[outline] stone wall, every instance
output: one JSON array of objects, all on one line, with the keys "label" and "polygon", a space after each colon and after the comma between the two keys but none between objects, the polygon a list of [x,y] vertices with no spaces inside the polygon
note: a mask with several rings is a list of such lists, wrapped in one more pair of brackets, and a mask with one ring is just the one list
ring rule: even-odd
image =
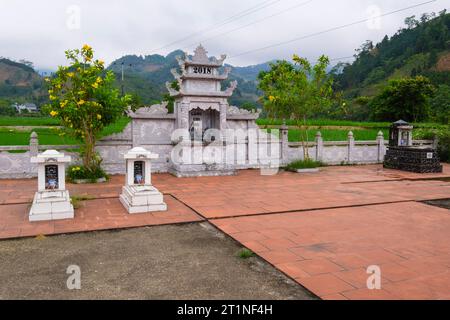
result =
[{"label": "stone wall", "polygon": [[[161,128],[161,121],[153,123],[147,120],[142,123],[138,120],[128,125],[122,133],[109,136],[99,141],[96,148],[103,159],[102,167],[110,174],[125,174],[125,167],[124,154],[133,147],[141,146],[160,155],[159,159],[155,161],[152,167],[155,172],[168,172],[170,167],[170,155],[173,149],[173,145],[170,141],[168,134],[158,134],[156,127]],[[383,163],[387,142],[380,133],[374,141],[355,141],[350,131],[347,141],[323,141],[320,134],[316,135],[315,142],[308,142],[308,152],[311,159],[318,160],[330,165]],[[72,156],[72,163],[79,163],[80,159],[76,152],[71,152],[78,146],[39,146],[37,134],[32,134],[29,146],[0,146],[0,178],[29,178],[37,176],[37,168],[30,163],[30,158],[47,149],[55,149]],[[287,129],[281,128],[280,135],[279,147],[274,148],[279,155],[281,165],[304,158],[302,143],[287,141]],[[244,153],[241,157],[248,158],[249,146],[247,141],[241,141],[239,150]],[[235,169],[258,168],[257,164],[248,162],[235,165]],[[173,130],[174,120],[163,121],[167,133]],[[414,141],[415,145],[433,146],[433,140]],[[232,124],[237,128],[244,128],[249,124],[242,121],[237,121]],[[139,139],[133,143],[132,136]]]}]

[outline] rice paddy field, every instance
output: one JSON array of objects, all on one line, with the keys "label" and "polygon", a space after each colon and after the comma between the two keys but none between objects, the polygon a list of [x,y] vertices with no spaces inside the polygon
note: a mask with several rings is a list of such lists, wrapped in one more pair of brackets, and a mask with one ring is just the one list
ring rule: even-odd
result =
[{"label": "rice paddy field", "polygon": [[[67,134],[63,134],[62,130],[58,127],[59,123],[56,119],[45,117],[0,117],[0,146],[24,145],[28,145],[31,132],[35,131],[38,135],[40,145],[74,145],[80,143]],[[314,141],[317,131],[321,132],[324,141],[343,141],[347,140],[349,130],[353,132],[355,140],[359,141],[364,140],[375,140],[379,131],[383,132],[385,138],[387,140],[390,123],[386,122],[359,122],[343,120],[312,119],[306,122],[308,141]],[[115,133],[121,132],[129,122],[130,118],[122,117],[118,122],[107,127],[102,131],[102,137]],[[286,120],[286,124],[290,126],[289,133],[289,141],[294,142],[300,141],[305,128],[298,128],[295,122]],[[257,122],[260,127],[264,129],[277,129],[283,122],[282,120],[270,119],[258,119]],[[431,123],[419,123],[414,124],[415,128],[436,128],[441,126]]]},{"label": "rice paddy field", "polygon": [[[12,118],[4,117],[0,117],[0,146],[13,146],[28,145],[31,133],[35,132],[38,134],[39,144],[44,145],[76,145],[80,142],[66,134],[58,127],[59,123],[53,119],[49,118],[40,118],[16,117]],[[101,135],[106,136],[115,133],[121,132],[129,122],[129,118],[124,117],[115,123],[104,128]]]},{"label": "rice paddy field", "polygon": [[[349,130],[335,129],[321,129],[317,130],[311,129],[307,131],[307,141],[314,141],[317,131],[320,131],[323,141],[344,141],[348,139]],[[352,130],[354,137],[354,139],[359,141],[364,140],[375,140],[379,131],[383,132],[384,138],[387,139],[388,135],[389,129],[385,128],[379,128],[377,129],[368,129]],[[290,129],[288,135],[288,140],[291,142],[297,142],[302,140],[300,136],[305,135],[304,129],[303,132],[296,129]]]}]

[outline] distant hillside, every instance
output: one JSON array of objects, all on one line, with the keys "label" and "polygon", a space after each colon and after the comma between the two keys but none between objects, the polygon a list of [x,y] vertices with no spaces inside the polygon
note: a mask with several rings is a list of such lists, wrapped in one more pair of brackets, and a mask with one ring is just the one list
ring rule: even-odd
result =
[{"label": "distant hillside", "polygon": [[436,86],[444,84],[450,85],[450,15],[444,10],[437,15],[433,14],[424,14],[419,20],[412,16],[405,20],[406,27],[401,29],[391,37],[385,36],[381,42],[375,45],[371,41],[367,41],[361,48],[357,50],[356,59],[352,64],[338,64],[334,69],[335,75],[335,89],[344,91],[345,97],[368,96],[374,96],[390,79],[408,76],[424,75],[429,78]]},{"label": "distant hillside", "polygon": [[[116,73],[117,79],[117,86],[121,87],[121,76],[122,62],[124,67],[124,88],[125,92],[139,95],[143,102],[147,104],[162,100],[164,94],[168,92],[165,86],[166,81],[173,81],[174,79],[170,71],[173,68],[178,68],[178,63],[175,56],[184,55],[183,51],[177,50],[164,57],[156,54],[144,56],[128,55],[115,60],[108,68]],[[257,89],[256,80],[259,71],[268,69],[268,63],[264,64],[246,67],[234,67],[228,80],[223,85],[227,85],[230,81],[237,80],[239,85],[234,94],[230,99],[230,104],[241,105],[249,101],[256,105],[259,93]]]},{"label": "distant hillside", "polygon": [[43,79],[33,68],[30,64],[28,64],[17,62],[4,58],[0,58],[0,98],[3,99],[40,103],[45,99],[44,95],[45,93],[43,89]]}]

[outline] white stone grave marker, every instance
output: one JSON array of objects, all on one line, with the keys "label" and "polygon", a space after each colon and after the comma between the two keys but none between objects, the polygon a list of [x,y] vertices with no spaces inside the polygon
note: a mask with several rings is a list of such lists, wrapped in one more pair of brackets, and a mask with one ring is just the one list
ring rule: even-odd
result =
[{"label": "white stone grave marker", "polygon": [[124,157],[126,160],[126,180],[120,196],[120,200],[129,213],[140,213],[156,211],[167,211],[167,206],[163,199],[163,195],[151,184],[151,160],[158,158],[158,155],[150,152],[141,147],[137,147],[130,150]]},{"label": "white stone grave marker", "polygon": [[65,188],[65,164],[70,162],[71,158],[55,150],[48,150],[32,158],[30,162],[38,164],[38,190],[35,194],[32,206],[29,213],[29,221],[40,221],[64,219],[70,219],[74,217],[74,209],[71,203],[69,193]]}]

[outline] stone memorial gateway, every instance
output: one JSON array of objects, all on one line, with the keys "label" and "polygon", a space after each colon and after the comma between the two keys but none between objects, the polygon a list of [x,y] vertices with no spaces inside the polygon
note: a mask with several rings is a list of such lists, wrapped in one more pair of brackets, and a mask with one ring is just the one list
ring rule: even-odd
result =
[{"label": "stone memorial gateway", "polygon": [[[127,135],[131,138],[133,147],[140,146],[147,148],[160,155],[160,161],[156,165],[158,171],[167,171],[179,177],[190,176],[219,175],[233,175],[236,169],[257,168],[262,164],[258,161],[252,161],[251,151],[252,147],[247,133],[250,129],[256,132],[258,143],[267,146],[267,135],[258,129],[255,120],[259,117],[259,113],[241,109],[229,105],[227,100],[233,93],[237,85],[236,81],[231,82],[228,88],[223,91],[221,82],[227,79],[232,68],[222,66],[226,56],[222,55],[219,59],[207,56],[207,51],[200,45],[193,56],[177,57],[180,71],[173,68],[172,72],[177,83],[175,90],[170,82],[166,84],[171,96],[175,98],[174,113],[168,113],[167,103],[141,108],[134,112],[130,110],[128,114],[132,119],[132,123],[122,137]],[[226,141],[227,130],[240,130],[243,134],[238,138]],[[280,153],[272,152],[277,159]],[[230,162],[230,155],[235,156]],[[276,146],[280,146],[278,140]]]}]

